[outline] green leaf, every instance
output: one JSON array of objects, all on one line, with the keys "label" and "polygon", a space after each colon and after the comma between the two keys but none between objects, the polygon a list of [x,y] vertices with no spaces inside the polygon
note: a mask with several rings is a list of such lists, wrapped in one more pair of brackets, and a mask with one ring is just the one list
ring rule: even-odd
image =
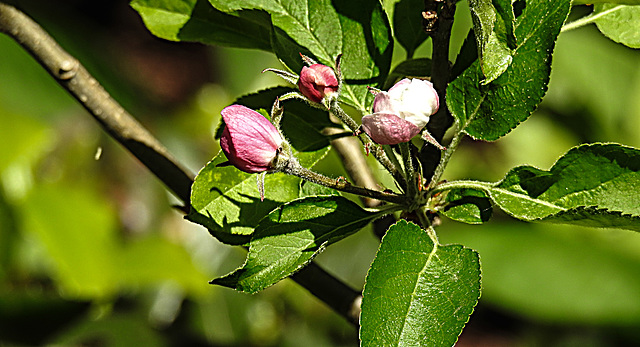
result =
[{"label": "green leaf", "polygon": [[485,84],[490,83],[504,73],[513,60],[513,48],[515,48],[514,23],[515,19],[512,5],[510,0],[470,0],[469,4],[474,24],[474,32],[476,36],[481,69],[486,78],[480,83]]},{"label": "green leaf", "polygon": [[359,230],[380,214],[365,211],[351,200],[338,196],[310,197],[290,202],[277,208],[259,223],[250,243],[248,256],[244,265],[230,274],[212,281],[210,283],[229,287],[248,293],[256,293],[297,272],[328,246],[354,233]]},{"label": "green leaf", "polygon": [[367,276],[363,295],[360,336],[363,346],[453,346],[479,299],[481,283],[479,257],[477,252],[459,245],[434,245],[427,233],[415,224],[404,221],[400,221],[388,230]]},{"label": "green leaf", "polygon": [[609,4],[596,4],[594,7],[594,15],[598,16],[595,22],[599,30],[607,37],[616,42],[621,43],[632,48],[640,48],[640,6],[633,6]]},{"label": "green leaf", "polygon": [[342,67],[344,82],[341,94],[341,100],[348,103],[365,112],[372,98],[366,86],[382,86],[390,67],[393,42],[388,21],[380,3],[366,0],[339,1],[319,0],[237,0],[233,1],[209,0],[215,7],[223,11],[232,11],[242,9],[259,9],[269,13],[274,27],[272,38],[274,50],[279,58],[293,71],[300,71],[303,65],[299,52],[305,53],[314,57],[324,64],[334,68],[337,55],[342,54]]},{"label": "green leaf", "polygon": [[516,21],[515,31],[516,43],[512,62],[502,75],[486,85],[482,84],[484,77],[480,63],[474,63],[452,82],[447,89],[447,105],[463,130],[469,135],[477,139],[493,141],[508,133],[521,122],[527,119],[538,105],[546,91],[549,78],[552,53],[557,36],[570,8],[570,0],[558,0],[548,1],[536,0],[527,2],[526,7]]},{"label": "green leaf", "polygon": [[489,220],[492,214],[493,209],[489,197],[482,190],[470,189],[454,189],[446,193],[446,202],[445,209],[441,212],[447,217],[457,221],[472,224],[480,224]]},{"label": "green leaf", "polygon": [[513,217],[527,221],[538,221],[573,224],[597,227],[613,227],[640,231],[640,150],[616,144],[590,144],[573,148],[556,162],[548,172],[529,166],[520,166],[510,171],[502,181],[494,184],[482,182],[471,182],[465,187],[485,191],[495,204]]},{"label": "green leaf", "polygon": [[640,196],[638,192],[640,188],[640,150],[615,144],[590,144],[574,148],[557,161],[548,172],[527,166],[522,166],[514,169],[491,190],[491,197],[502,209],[519,219],[528,220],[543,220],[552,222],[573,223],[604,227],[616,227],[640,230]]},{"label": "green leaf", "polygon": [[268,14],[258,11],[236,11],[229,13],[222,12],[214,8],[205,0],[184,0],[180,1],[162,0],[133,0],[130,4],[140,15],[148,29],[155,35],[161,38],[173,41],[199,42],[208,44],[244,48],[255,48],[268,51],[272,50],[270,41],[271,25]]},{"label": "green leaf", "polygon": [[[219,166],[227,161],[225,155],[221,152],[199,172],[192,187],[191,200],[191,211],[186,218],[191,221],[205,226],[212,234],[222,242],[230,244],[244,244],[250,240],[250,236],[260,220],[281,204],[298,198],[300,194],[300,178],[280,173],[268,174],[265,179],[265,196],[264,201],[260,201],[260,194],[257,187],[257,175],[245,173],[232,166]],[[304,152],[294,153],[303,166],[310,167],[327,154],[328,148],[313,152]]]},{"label": "green leaf", "polygon": [[422,26],[422,22],[423,18],[419,9],[424,8],[424,0],[403,0],[396,3],[393,15],[394,36],[407,52],[407,58],[413,57],[416,48],[422,44],[428,37]]}]

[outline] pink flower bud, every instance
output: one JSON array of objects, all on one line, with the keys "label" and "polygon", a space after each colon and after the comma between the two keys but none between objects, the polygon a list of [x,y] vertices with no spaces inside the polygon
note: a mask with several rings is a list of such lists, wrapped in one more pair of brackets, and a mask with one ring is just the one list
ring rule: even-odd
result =
[{"label": "pink flower bud", "polygon": [[333,69],[327,66],[320,64],[314,64],[308,67],[303,67],[298,82],[298,86],[301,93],[313,102],[320,103],[328,95],[330,95],[338,91],[339,83]]},{"label": "pink flower bud", "polygon": [[241,105],[231,105],[222,110],[221,114],[226,125],[221,137],[220,142],[221,147],[227,158],[232,165],[241,170],[248,173],[256,173],[266,171],[274,168],[273,164],[282,147],[284,140],[273,124],[258,112]]},{"label": "pink flower bud", "polygon": [[382,91],[377,94],[374,100],[373,109],[375,113],[362,117],[362,129],[377,143],[391,145],[409,141],[422,130],[434,113],[438,111],[439,103],[438,95],[431,82],[417,79],[410,80],[405,78],[394,85],[388,92]]}]

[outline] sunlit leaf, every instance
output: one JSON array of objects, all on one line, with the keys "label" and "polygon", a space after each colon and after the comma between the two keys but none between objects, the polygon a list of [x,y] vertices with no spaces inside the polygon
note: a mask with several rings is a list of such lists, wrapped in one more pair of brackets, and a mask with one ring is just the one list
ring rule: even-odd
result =
[{"label": "sunlit leaf", "polygon": [[[219,166],[227,161],[225,155],[221,152],[199,172],[192,187],[191,201],[192,209],[187,218],[191,221],[207,227],[212,234],[221,241],[230,244],[242,244],[248,242],[252,233],[259,221],[277,207],[284,203],[299,198],[300,182],[299,178],[281,173],[267,174],[264,185],[265,189],[265,201],[260,201],[260,193],[257,187],[257,175],[245,173],[232,166]],[[297,157],[304,166],[312,165],[326,154],[327,148],[314,152],[298,153]]]},{"label": "sunlit leaf", "polygon": [[212,281],[211,283],[250,293],[256,293],[291,275],[303,267],[328,246],[358,231],[380,214],[365,211],[356,204],[345,198],[337,196],[328,197],[311,197],[293,201],[276,209],[259,223],[250,243],[248,256],[244,265],[230,274]]},{"label": "sunlit leaf", "polygon": [[133,0],[130,4],[141,16],[147,28],[155,35],[161,38],[173,41],[199,42],[216,45],[247,48],[256,48],[271,51],[270,35],[271,25],[267,14],[256,11],[237,11],[230,13],[225,13],[214,8],[205,0],[185,0],[181,1],[161,0]]},{"label": "sunlit leaf", "polygon": [[414,224],[404,221],[400,221],[389,229],[385,236],[367,277],[363,295],[360,336],[363,346],[450,346],[454,345],[480,296],[480,267],[478,254],[474,251],[459,245],[441,246],[433,243],[425,231]]},{"label": "sunlit leaf", "polygon": [[613,227],[640,231],[640,150],[616,144],[589,144],[574,148],[558,160],[549,171],[542,170],[529,166],[520,166],[510,171],[502,181],[494,184],[485,182],[469,182],[467,192],[484,191],[497,206],[514,217],[523,220],[573,224],[596,227]]},{"label": "sunlit leaf", "polygon": [[594,15],[602,14],[595,22],[599,30],[606,36],[616,42],[621,43],[632,48],[640,48],[640,5],[633,6],[609,4],[596,4],[594,7]]},{"label": "sunlit leaf", "polygon": [[388,21],[380,3],[363,0],[342,1],[294,0],[252,0],[232,1],[210,0],[214,7],[225,12],[243,9],[257,9],[269,12],[274,27],[272,41],[275,53],[292,71],[299,72],[304,65],[298,53],[303,53],[314,57],[324,64],[335,68],[335,60],[342,53],[342,68],[345,83],[342,88],[341,99],[364,112],[372,98],[366,86],[382,86],[390,67],[393,42]]},{"label": "sunlit leaf", "polygon": [[465,132],[474,138],[493,141],[508,133],[521,122],[527,119],[538,105],[546,91],[549,78],[552,53],[557,35],[570,9],[570,0],[558,0],[548,1],[536,0],[528,1],[522,14],[517,18],[515,26],[516,47],[513,51],[511,64],[501,75],[490,83],[483,85],[484,75],[480,63],[474,63],[452,82],[447,89],[447,105]]},{"label": "sunlit leaf", "polygon": [[482,83],[487,84],[494,80],[504,73],[513,60],[513,49],[515,48],[514,25],[515,19],[513,9],[510,0],[469,0],[469,6],[471,11],[474,24],[474,31],[479,50],[479,55],[481,68],[485,77]]},{"label": "sunlit leaf", "polygon": [[445,209],[441,212],[447,217],[457,221],[472,224],[479,224],[488,221],[491,217],[493,208],[490,200],[486,193],[480,190],[468,189],[456,189],[446,193],[446,202]]}]

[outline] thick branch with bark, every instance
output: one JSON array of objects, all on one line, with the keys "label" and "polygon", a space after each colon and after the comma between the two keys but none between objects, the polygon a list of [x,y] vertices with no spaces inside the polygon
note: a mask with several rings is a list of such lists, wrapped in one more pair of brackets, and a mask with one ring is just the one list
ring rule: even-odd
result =
[{"label": "thick branch with bark", "polygon": [[[431,76],[431,81],[438,94],[440,102],[440,107],[437,113],[433,115],[427,127],[431,135],[440,143],[449,127],[453,124],[453,118],[446,106],[446,89],[449,83],[451,66],[449,60],[449,50],[451,31],[453,24],[456,7],[456,0],[425,0],[425,12],[430,12],[434,16],[433,20],[437,22],[431,27],[425,28],[431,36],[433,51],[432,55]],[[420,157],[423,168],[423,173],[425,178],[431,178],[441,158],[441,151],[428,143],[426,143],[420,151]]]},{"label": "thick branch with bark", "polygon": [[[194,175],[185,169],[154,136],[117,103],[89,72],[82,66],[78,60],[65,51],[35,22],[18,9],[0,2],[0,31],[11,37],[33,56],[50,74],[64,88],[88,111],[107,133],[121,144],[137,158],[184,203],[185,211],[190,205],[190,193]],[[354,308],[360,302],[361,294],[329,274],[313,262],[291,278],[351,322],[357,326],[359,317],[359,310]]]}]

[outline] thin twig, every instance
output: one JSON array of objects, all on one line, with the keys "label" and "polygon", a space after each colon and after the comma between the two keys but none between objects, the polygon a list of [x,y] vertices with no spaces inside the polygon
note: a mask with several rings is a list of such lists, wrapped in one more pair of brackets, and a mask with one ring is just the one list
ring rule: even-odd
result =
[{"label": "thin twig", "polygon": [[[374,176],[370,166],[367,164],[366,160],[362,154],[362,148],[358,142],[354,137],[341,137],[331,141],[331,145],[338,155],[348,175],[353,181],[357,185],[374,190],[378,188],[379,184]],[[377,207],[382,201],[366,197],[361,197],[365,207]],[[342,132],[342,130],[332,127],[328,127],[322,131],[324,135],[329,136]]]},{"label": "thin twig", "polygon": [[302,166],[293,160],[289,165],[280,170],[285,173],[299,177],[311,182],[340,191],[348,193],[367,197],[375,199],[403,205],[408,201],[406,196],[400,195],[393,193],[383,192],[362,187],[350,184],[346,179],[333,179],[308,169]]},{"label": "thin twig", "polygon": [[[56,80],[59,84],[69,91],[78,101],[100,124],[105,131],[120,143],[137,158],[185,204],[185,207],[190,206],[190,191],[194,176],[186,170],[170,155],[167,149],[113,99],[76,59],[65,51],[36,23],[20,11],[4,3],[0,3],[0,30],[15,40],[35,58]],[[354,325],[358,324],[359,311],[354,309],[360,301],[361,294],[329,274],[313,262],[291,277],[291,278],[336,311]]]},{"label": "thin twig", "polygon": [[8,5],[0,3],[0,31],[5,33],[14,39],[38,61],[50,74],[62,86],[97,120],[105,131],[126,148],[158,177],[185,205],[188,212],[190,198],[190,189],[194,175],[190,173],[176,161],[166,148],[112,98],[106,91],[87,71],[78,60],[65,51],[36,23],[20,11]]},{"label": "thin twig", "polygon": [[[404,188],[406,185],[404,178],[400,172],[387,156],[382,147],[374,143],[367,135],[359,134],[357,137],[385,169],[393,176],[400,186]],[[342,109],[336,101],[329,104],[327,107],[330,113],[339,119],[355,134],[359,132],[359,125],[348,115]]]}]

